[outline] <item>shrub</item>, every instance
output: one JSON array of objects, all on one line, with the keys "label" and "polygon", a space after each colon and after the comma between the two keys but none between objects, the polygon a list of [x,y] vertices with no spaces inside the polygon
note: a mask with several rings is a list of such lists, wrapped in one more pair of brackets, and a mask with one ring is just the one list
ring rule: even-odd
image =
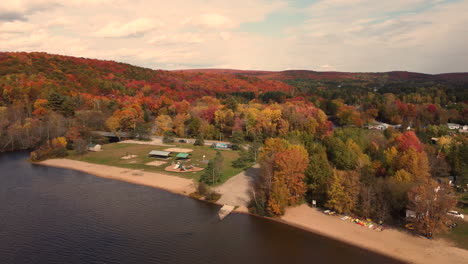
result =
[{"label": "shrub", "polygon": [[87,144],[86,140],[85,140],[81,138],[77,138],[73,143],[73,150],[74,150],[76,154],[81,155],[87,152]]},{"label": "shrub", "polygon": [[203,146],[204,144],[204,140],[202,136],[200,135],[198,135],[194,143],[194,146]]},{"label": "shrub", "polygon": [[48,141],[42,145],[36,150],[32,152],[31,153],[30,157],[31,161],[35,161],[33,162],[44,160],[50,158],[64,157],[67,156],[67,148],[66,150],[67,143],[65,138],[63,137],[58,137],[60,138],[55,138],[49,141]]},{"label": "shrub", "polygon": [[168,131],[164,132],[163,140],[162,138],[163,143],[174,143],[175,139],[174,141],[174,132],[172,131]]}]

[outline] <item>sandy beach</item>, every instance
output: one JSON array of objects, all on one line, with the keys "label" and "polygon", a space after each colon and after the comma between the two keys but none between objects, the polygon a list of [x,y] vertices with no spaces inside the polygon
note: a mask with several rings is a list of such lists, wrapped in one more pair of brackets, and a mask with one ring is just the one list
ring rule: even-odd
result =
[{"label": "sandy beach", "polygon": [[123,181],[135,184],[138,184],[163,189],[177,194],[187,195],[195,191],[195,186],[192,180],[174,176],[151,172],[147,172],[104,165],[95,164],[73,160],[67,159],[50,159],[39,163],[40,164],[55,167],[71,169],[80,171],[101,177],[111,179]]},{"label": "sandy beach", "polygon": [[326,215],[316,209],[304,204],[297,207],[287,209],[286,214],[280,219],[289,224],[329,237],[351,244],[395,258],[410,263],[438,264],[453,263],[468,263],[468,251],[466,250],[454,247],[444,240],[429,240],[423,237],[413,236],[394,229],[387,229],[382,232],[372,230],[340,219],[339,217]]},{"label": "sandy beach", "polygon": [[[287,209],[286,214],[279,219],[272,219],[338,240],[397,259],[410,263],[436,264],[441,263],[468,263],[468,251],[454,247],[444,240],[429,240],[423,237],[413,236],[394,229],[387,229],[382,232],[376,231],[342,220],[338,217],[326,215],[316,209],[304,204],[297,207]],[[178,194],[187,195],[195,191],[196,187],[192,180],[164,174],[127,169],[72,160],[66,159],[51,159],[39,163],[43,165],[77,170],[105,178],[117,180],[163,189]],[[231,203],[239,207],[236,211],[242,213],[248,213],[245,199],[248,194],[250,178],[241,173],[215,189],[223,195],[218,204]]]}]

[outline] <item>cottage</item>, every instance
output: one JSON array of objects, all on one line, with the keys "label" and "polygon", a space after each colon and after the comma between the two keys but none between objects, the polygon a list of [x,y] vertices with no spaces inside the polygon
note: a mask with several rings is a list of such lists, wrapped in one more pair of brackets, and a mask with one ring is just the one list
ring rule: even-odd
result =
[{"label": "cottage", "polygon": [[453,130],[457,130],[460,129],[460,125],[458,124],[453,123],[449,123],[447,124],[449,129]]},{"label": "cottage", "polygon": [[397,129],[399,129],[401,128],[401,124],[393,125],[381,122],[377,122],[377,121],[370,125],[368,125],[368,129],[382,130],[381,131],[388,129],[390,127]]},{"label": "cottage", "polygon": [[87,147],[88,151],[97,152],[102,150],[102,146],[98,144],[89,144]]},{"label": "cottage", "polygon": [[167,159],[170,156],[171,152],[165,151],[163,151],[153,150],[149,152],[149,156],[151,157]]}]

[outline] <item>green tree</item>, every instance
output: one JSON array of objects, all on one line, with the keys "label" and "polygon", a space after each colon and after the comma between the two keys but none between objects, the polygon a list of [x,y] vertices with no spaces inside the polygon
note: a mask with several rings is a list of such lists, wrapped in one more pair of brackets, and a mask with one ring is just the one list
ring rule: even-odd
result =
[{"label": "green tree", "polygon": [[194,143],[195,146],[203,146],[204,144],[204,140],[202,135],[198,134]]},{"label": "green tree", "polygon": [[221,153],[217,150],[215,157],[209,161],[208,165],[205,170],[204,174],[201,177],[199,181],[209,185],[213,185],[219,182],[220,181],[222,166],[223,166],[224,158]]},{"label": "green tree", "polygon": [[233,150],[237,150],[241,149],[244,143],[244,136],[242,132],[240,131],[234,131],[231,140],[232,148]]},{"label": "green tree", "polygon": [[306,171],[306,181],[308,185],[308,195],[310,198],[310,200],[316,200],[319,205],[324,205],[327,199],[327,194],[329,186],[330,179],[332,175],[332,170],[329,164],[327,156],[325,150],[320,150],[320,151],[309,156],[309,166]]}]

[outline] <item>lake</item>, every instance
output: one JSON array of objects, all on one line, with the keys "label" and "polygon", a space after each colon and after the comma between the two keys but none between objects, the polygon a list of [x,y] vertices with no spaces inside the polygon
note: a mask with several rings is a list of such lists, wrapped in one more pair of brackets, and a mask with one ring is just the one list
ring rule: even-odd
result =
[{"label": "lake", "polygon": [[0,153],[0,264],[16,263],[20,264],[41,263],[184,263],[291,263],[400,263],[395,260],[267,219],[240,214],[231,214],[223,222],[217,219],[218,206],[198,201],[157,189],[104,179],[80,172],[31,164],[27,162],[28,152]]}]

